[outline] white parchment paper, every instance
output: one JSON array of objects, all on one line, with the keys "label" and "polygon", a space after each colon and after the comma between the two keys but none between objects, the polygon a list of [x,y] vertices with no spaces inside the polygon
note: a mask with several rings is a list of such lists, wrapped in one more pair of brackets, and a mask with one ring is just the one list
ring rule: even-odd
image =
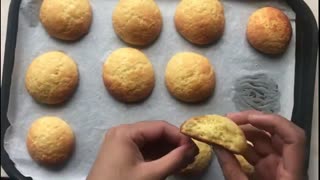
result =
[{"label": "white parchment paper", "polygon": [[[102,81],[102,66],[105,59],[114,49],[128,46],[118,39],[112,28],[112,12],[118,0],[91,0],[93,12],[93,22],[89,34],[79,41],[70,43],[57,40],[48,36],[38,19],[38,11],[42,0],[23,0],[20,9],[19,26],[12,83],[11,87],[8,117],[11,124],[6,133],[4,145],[7,152],[19,171],[26,176],[30,176],[39,180],[60,180],[85,179],[95,158],[99,146],[107,129],[113,126],[125,123],[131,123],[143,120],[158,119],[166,120],[178,126],[185,120],[192,116],[215,113],[220,114],[236,111],[232,98],[234,81],[239,77],[256,73],[266,73],[278,83],[281,94],[281,114],[288,118],[292,118],[295,59],[295,14],[285,3],[277,1],[253,0],[226,0],[222,1],[225,9],[226,25],[224,36],[216,43],[206,47],[197,47],[184,40],[175,30],[173,19],[178,0],[156,0],[162,13],[164,23],[161,35],[154,44],[141,50],[149,57],[154,67],[156,76],[156,86],[151,96],[144,103],[127,105],[114,100],[107,92]],[[24,78],[27,67],[35,57],[50,50],[62,50],[77,62],[80,74],[80,83],[73,97],[66,104],[59,106],[47,106],[36,103],[29,95],[24,86]],[[199,53],[209,58],[215,69],[217,77],[217,83],[214,95],[206,103],[190,105],[179,102],[170,96],[166,89],[164,82],[164,73],[167,62],[174,54],[182,51],[191,51]],[[61,117],[71,125],[76,135],[76,146],[74,154],[65,166],[53,169],[49,169],[38,165],[28,155],[25,143],[27,131],[33,120],[45,115],[52,115]],[[293,36],[287,52],[279,57],[269,57],[261,54],[250,47],[245,38],[245,31],[248,18],[253,11],[267,5],[275,6],[283,10],[290,18],[293,29]],[[197,177],[194,179],[223,179],[222,173],[216,159],[214,157],[210,168],[201,178]],[[174,176],[169,179],[179,179]]]}]

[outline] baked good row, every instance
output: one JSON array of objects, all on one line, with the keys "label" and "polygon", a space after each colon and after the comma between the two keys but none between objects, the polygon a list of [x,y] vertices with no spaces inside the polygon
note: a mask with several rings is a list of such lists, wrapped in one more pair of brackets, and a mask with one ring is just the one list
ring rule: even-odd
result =
[{"label": "baked good row", "polygon": [[[186,167],[180,170],[178,175],[183,176],[189,176],[198,175],[204,172],[210,165],[210,163],[214,154],[214,147],[210,145],[220,146],[228,150],[234,154],[244,172],[251,175],[254,171],[254,168],[243,156],[250,145],[246,140],[245,136],[240,127],[236,125],[233,121],[225,117],[217,115],[206,115],[204,116],[193,117],[183,123],[180,128],[181,132],[186,135],[191,137],[199,149],[199,153],[191,163]],[[76,135],[69,124],[61,118],[53,116],[43,116],[33,122],[29,128],[26,140],[27,149],[32,159],[38,163],[45,166],[54,166],[63,164],[70,158],[75,148]]]},{"label": "baked good row", "polygon": [[[146,46],[154,42],[160,34],[163,25],[161,12],[158,6],[154,0],[120,0],[114,8],[112,16],[112,23],[114,31],[121,40],[131,45],[142,46]],[[225,21],[223,4],[218,0],[181,0],[176,9],[174,19],[176,30],[188,41],[196,45],[205,45],[210,44],[218,40],[223,34],[225,26]],[[43,26],[50,35],[58,39],[71,41],[79,39],[89,32],[92,20],[92,10],[89,0],[44,0],[40,9],[40,20]],[[263,53],[270,54],[281,54],[286,50],[292,35],[292,30],[290,22],[287,16],[279,9],[272,7],[264,7],[252,13],[248,21],[246,35],[248,41],[254,48]]]},{"label": "baked good row", "polygon": [[[155,84],[155,76],[152,64],[144,53],[134,48],[120,48],[111,53],[107,58],[102,69],[102,78],[107,90],[112,96],[120,101],[127,103],[138,102],[144,100],[151,94]],[[34,59],[27,69],[25,79],[25,86],[30,95],[38,102],[46,104],[57,104],[62,103],[71,97],[77,86],[79,79],[79,74],[77,64],[68,56],[62,52],[58,51],[52,51],[43,54]],[[165,73],[165,80],[167,88],[171,95],[184,102],[188,102],[192,103],[206,100],[212,94],[215,87],[215,72],[213,67],[208,59],[202,55],[190,52],[182,52],[175,54],[169,61]]]}]

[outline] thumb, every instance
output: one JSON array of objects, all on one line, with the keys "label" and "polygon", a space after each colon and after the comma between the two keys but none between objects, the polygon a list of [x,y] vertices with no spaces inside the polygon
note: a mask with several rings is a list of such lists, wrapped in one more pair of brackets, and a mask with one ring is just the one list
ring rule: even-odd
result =
[{"label": "thumb", "polygon": [[214,150],[218,158],[219,163],[222,169],[224,176],[226,180],[247,180],[248,178],[243,171],[242,171],[239,163],[233,154],[219,146],[214,146]]},{"label": "thumb", "polygon": [[185,144],[183,145],[178,147],[159,159],[152,161],[143,163],[143,170],[153,177],[150,179],[163,179],[170,175],[174,174],[177,171],[185,167],[194,160],[194,158],[198,153],[198,148],[193,144]]}]

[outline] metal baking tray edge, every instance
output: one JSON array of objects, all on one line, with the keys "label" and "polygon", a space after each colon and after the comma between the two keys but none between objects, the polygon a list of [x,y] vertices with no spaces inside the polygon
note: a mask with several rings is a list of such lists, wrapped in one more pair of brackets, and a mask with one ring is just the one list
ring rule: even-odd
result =
[{"label": "metal baking tray edge", "polygon": [[[318,48],[318,33],[319,33],[316,21],[314,16],[310,9],[303,0],[286,0],[288,4],[296,13],[296,53],[295,51],[296,59],[295,75],[294,94],[294,104],[292,116],[292,121],[305,130],[307,139],[307,145],[305,165],[305,172],[307,173],[309,158],[311,134],[312,117],[313,113],[314,90]],[[7,116],[11,82],[15,55],[15,51],[18,27],[19,13],[21,0],[11,0],[8,17],[7,33],[6,38],[4,60],[2,82],[0,90],[1,90],[1,165],[10,178],[11,179],[30,179],[32,178],[23,176],[16,168],[13,162],[12,162],[4,148],[4,135],[6,130],[10,125]]]}]

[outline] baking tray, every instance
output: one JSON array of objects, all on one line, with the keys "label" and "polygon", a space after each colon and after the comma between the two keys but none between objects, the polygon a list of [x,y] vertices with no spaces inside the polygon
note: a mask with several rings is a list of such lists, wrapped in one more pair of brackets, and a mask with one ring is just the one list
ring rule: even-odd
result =
[{"label": "baking tray", "polygon": [[[305,165],[305,172],[307,172],[308,167],[310,146],[313,103],[315,76],[317,62],[318,40],[318,28],[314,17],[311,11],[304,1],[300,0],[287,0],[288,5],[293,9],[296,14],[296,50],[295,54],[296,58],[294,90],[294,105],[292,115],[292,121],[306,131],[307,141],[307,145]],[[29,177],[24,177],[15,167],[4,148],[4,135],[6,130],[10,125],[7,116],[11,82],[11,78],[13,69],[18,26],[19,14],[21,0],[12,0],[9,9],[7,32],[4,61],[3,76],[1,88],[1,164],[3,168],[12,179],[32,179]]]}]

